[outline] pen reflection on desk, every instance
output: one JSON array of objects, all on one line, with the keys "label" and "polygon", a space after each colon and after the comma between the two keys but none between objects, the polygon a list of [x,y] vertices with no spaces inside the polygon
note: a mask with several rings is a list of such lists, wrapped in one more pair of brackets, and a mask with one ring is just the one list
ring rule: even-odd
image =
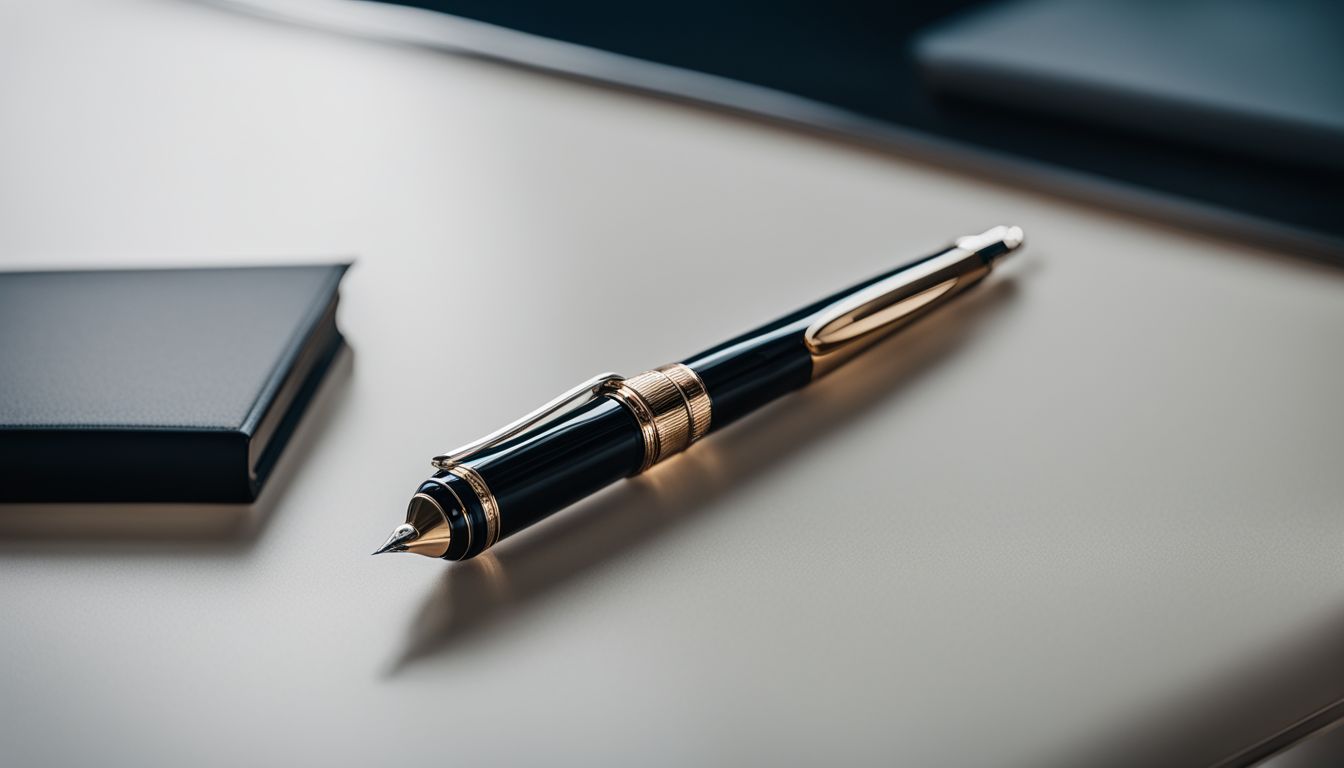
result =
[{"label": "pen reflection on desk", "polygon": [[688,359],[627,378],[614,374],[599,375],[498,431],[432,461],[437,472],[416,490],[404,521],[375,553],[406,552],[453,560],[472,558],[502,539],[625,476],[637,475],[739,418],[829,372],[884,337],[938,307],[986,277],[1000,259],[1023,245],[1023,233],[1019,227],[999,226],[978,235],[958,238],[953,245],[859,284]]}]

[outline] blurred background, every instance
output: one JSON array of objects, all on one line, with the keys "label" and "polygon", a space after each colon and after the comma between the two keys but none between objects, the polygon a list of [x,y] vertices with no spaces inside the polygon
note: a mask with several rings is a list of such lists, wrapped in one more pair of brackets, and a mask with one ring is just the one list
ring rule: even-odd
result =
[{"label": "blurred background", "polygon": [[1326,0],[1137,3],[1120,0],[1018,0],[909,3],[683,3],[652,7],[598,1],[557,9],[546,3],[411,2],[381,8],[323,3],[232,0],[230,4],[359,33],[411,41],[695,100],[827,130],[975,168],[975,172],[1031,183],[1200,226],[1318,252],[1337,252],[1343,236],[1335,198],[1344,170],[1344,98],[1337,73],[1344,69],[1344,12]]}]

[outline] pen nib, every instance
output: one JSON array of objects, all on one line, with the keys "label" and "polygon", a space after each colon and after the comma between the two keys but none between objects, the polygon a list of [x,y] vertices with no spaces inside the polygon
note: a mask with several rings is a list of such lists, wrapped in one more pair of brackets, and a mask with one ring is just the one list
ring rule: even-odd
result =
[{"label": "pen nib", "polygon": [[413,526],[409,524],[402,524],[395,529],[384,544],[377,550],[371,553],[375,555],[390,552],[402,552],[407,551],[407,544],[413,541],[419,537],[419,531]]}]

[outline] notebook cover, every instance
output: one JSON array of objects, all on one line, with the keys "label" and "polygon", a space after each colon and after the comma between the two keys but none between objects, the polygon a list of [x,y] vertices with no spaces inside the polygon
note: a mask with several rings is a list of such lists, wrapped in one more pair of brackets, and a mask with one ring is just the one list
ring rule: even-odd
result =
[{"label": "notebook cover", "polygon": [[250,502],[256,498],[311,396],[343,342],[334,320],[339,284],[348,264],[196,269],[0,273],[0,501],[99,501]]}]

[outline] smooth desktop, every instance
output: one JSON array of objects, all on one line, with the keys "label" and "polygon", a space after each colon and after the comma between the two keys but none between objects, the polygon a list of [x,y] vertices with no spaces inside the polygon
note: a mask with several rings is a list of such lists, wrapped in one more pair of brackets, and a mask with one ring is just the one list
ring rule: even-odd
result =
[{"label": "smooth desktop", "polygon": [[[347,342],[255,505],[0,504],[0,762],[9,765],[744,765],[1250,765],[1344,697],[1344,577],[1341,572],[1344,430],[1338,402],[1344,275],[1330,262],[943,165],[933,159],[503,65],[167,0],[63,1],[6,7],[0,27],[0,269],[327,263],[356,257],[343,283],[338,322]],[[597,372],[649,370],[998,221],[1022,225],[1030,244],[976,289],[814,384],[462,563],[370,555],[439,456]],[[649,308],[669,300],[690,309],[671,318]]]}]

